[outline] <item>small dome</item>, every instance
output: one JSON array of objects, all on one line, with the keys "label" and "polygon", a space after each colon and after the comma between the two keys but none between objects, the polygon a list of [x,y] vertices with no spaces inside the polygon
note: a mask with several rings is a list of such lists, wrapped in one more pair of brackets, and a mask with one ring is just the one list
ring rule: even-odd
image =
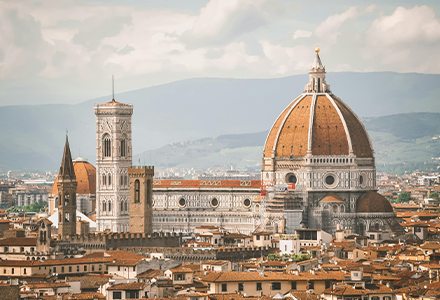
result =
[{"label": "small dome", "polygon": [[[73,160],[73,165],[77,183],[77,194],[96,194],[96,168],[85,159],[80,157],[76,158],[78,159]],[[58,181],[58,177],[57,177],[52,187],[51,194],[58,194],[58,189],[57,185]]]},{"label": "small dome", "polygon": [[339,195],[334,194],[330,194],[326,196],[321,200],[319,201],[321,202],[343,202],[345,201],[338,196]]},{"label": "small dome", "polygon": [[388,213],[393,212],[393,208],[387,199],[378,193],[373,191],[369,191],[358,199],[356,205],[356,213]]}]

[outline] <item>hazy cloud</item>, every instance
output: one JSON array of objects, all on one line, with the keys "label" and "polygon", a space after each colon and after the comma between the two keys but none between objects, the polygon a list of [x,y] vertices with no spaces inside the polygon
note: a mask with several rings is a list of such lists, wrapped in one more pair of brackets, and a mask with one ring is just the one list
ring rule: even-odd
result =
[{"label": "hazy cloud", "polygon": [[302,30],[299,29],[295,31],[293,35],[293,39],[303,38],[307,38],[311,36],[314,33],[310,31]]},{"label": "hazy cloud", "polygon": [[[377,71],[384,70],[429,72],[439,73],[440,65],[437,54],[440,50],[440,22],[431,6],[397,7],[388,12],[390,5],[349,6],[351,2],[347,0],[345,5],[335,6],[331,15],[326,2],[297,4],[293,1],[269,0],[212,0],[198,10],[190,10],[163,8],[156,4],[152,7],[117,4],[108,5],[101,1],[87,4],[73,0],[26,0],[20,1],[0,0],[0,79],[3,83],[14,80],[37,79],[62,80],[75,78],[81,86],[90,86],[89,90],[82,90],[82,94],[91,95],[81,101],[102,94],[100,87],[108,88],[108,81],[112,73],[118,78],[129,78],[120,85],[120,90],[128,90],[190,77],[266,77],[306,73],[312,62],[316,43],[322,50],[322,58],[329,71]],[[80,93],[72,89],[71,94]]]},{"label": "hazy cloud", "polygon": [[77,44],[79,44],[91,49],[94,49],[98,47],[104,38],[108,37],[112,37],[120,33],[124,25],[131,25],[131,16],[94,16],[83,21],[79,28],[79,32],[73,37],[72,41]]},{"label": "hazy cloud", "polygon": [[438,54],[440,46],[440,19],[436,17],[434,9],[427,6],[415,6],[414,8],[408,9],[403,7],[399,7],[390,15],[382,15],[373,21],[366,33],[366,42],[367,46],[364,50],[364,57],[373,60],[379,60],[381,64],[397,66],[398,70],[405,71],[432,72],[438,72],[440,65],[438,58]]},{"label": "hazy cloud", "polygon": [[275,0],[230,0],[226,1],[220,0],[211,0],[206,6],[200,10],[200,13],[194,21],[191,28],[184,32],[182,36],[182,40],[191,46],[214,45],[224,45],[230,43],[235,38],[255,30],[266,25],[273,16],[284,14],[281,8],[282,4]]}]

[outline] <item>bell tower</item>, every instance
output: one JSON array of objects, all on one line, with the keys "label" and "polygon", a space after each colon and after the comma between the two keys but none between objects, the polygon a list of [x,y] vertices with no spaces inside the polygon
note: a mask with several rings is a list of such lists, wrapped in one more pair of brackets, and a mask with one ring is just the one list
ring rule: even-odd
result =
[{"label": "bell tower", "polygon": [[114,98],[110,102],[101,104],[95,104],[94,109],[96,120],[96,181],[97,185],[96,194],[96,216],[97,230],[102,231],[109,229],[113,232],[128,232],[129,226],[129,210],[128,206],[129,196],[129,190],[128,169],[132,162],[132,142],[131,119],[133,111],[133,105],[117,102]]},{"label": "bell tower", "polygon": [[153,231],[153,225],[152,221],[153,217],[152,210],[154,167],[152,166],[143,166],[141,167],[131,166],[128,171],[130,182],[130,199],[129,203],[130,217],[130,233],[151,234]]},{"label": "bell tower", "polygon": [[72,236],[76,234],[76,192],[77,184],[70,149],[67,134],[64,151],[57,184],[58,190],[58,236],[62,241],[68,235]]}]

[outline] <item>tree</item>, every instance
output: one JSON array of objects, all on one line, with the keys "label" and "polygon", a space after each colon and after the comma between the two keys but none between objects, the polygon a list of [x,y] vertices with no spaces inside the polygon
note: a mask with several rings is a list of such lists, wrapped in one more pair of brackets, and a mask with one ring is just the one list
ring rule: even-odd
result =
[{"label": "tree", "polygon": [[398,197],[396,201],[396,203],[408,203],[412,198],[411,199],[411,194],[408,192],[401,192]]},{"label": "tree", "polygon": [[439,194],[437,192],[433,192],[429,194],[429,198],[435,199],[439,201],[440,200],[439,198]]}]

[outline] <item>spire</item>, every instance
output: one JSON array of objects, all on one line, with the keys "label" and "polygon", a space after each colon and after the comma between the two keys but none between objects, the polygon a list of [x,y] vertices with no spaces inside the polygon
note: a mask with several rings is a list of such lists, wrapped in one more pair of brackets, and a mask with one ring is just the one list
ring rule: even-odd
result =
[{"label": "spire", "polygon": [[63,156],[59,174],[59,178],[62,179],[76,179],[76,178],[73,165],[72,158],[69,145],[68,139],[68,135],[66,133],[66,139]]},{"label": "spire", "polygon": [[316,54],[313,68],[318,69],[323,68],[325,71],[325,67],[323,66],[320,58],[319,55],[320,50],[318,44],[317,47],[315,50]]},{"label": "spire", "polygon": [[317,48],[315,50],[316,56],[313,64],[309,70],[309,83],[305,87],[305,92],[310,93],[325,93],[330,92],[330,85],[326,84],[325,77],[326,72],[325,67],[322,63],[319,54],[320,50],[317,44]]}]

